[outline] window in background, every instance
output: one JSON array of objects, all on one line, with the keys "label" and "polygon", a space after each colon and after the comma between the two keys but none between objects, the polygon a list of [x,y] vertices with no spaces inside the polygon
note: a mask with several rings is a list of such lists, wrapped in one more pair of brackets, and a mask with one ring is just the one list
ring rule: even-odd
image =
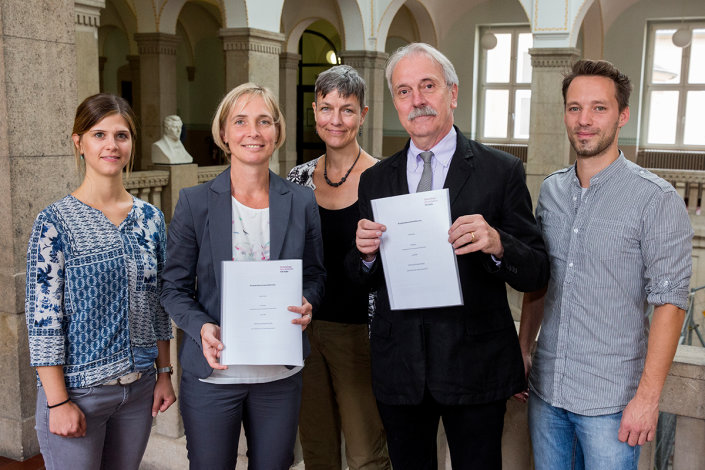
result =
[{"label": "window in background", "polygon": [[[702,110],[705,105],[705,21],[686,21],[670,23],[650,23],[648,30],[647,57],[641,147],[668,149],[698,147],[705,145],[705,120],[702,115]],[[683,27],[689,27],[692,32],[692,39],[689,45],[683,48],[675,46],[672,41],[672,37],[676,30]]]},{"label": "window in background", "polygon": [[491,50],[480,49],[478,108],[477,133],[479,140],[486,142],[507,143],[527,143],[529,135],[529,127],[531,92],[531,60],[528,52],[534,42],[528,25],[527,26],[480,28],[479,37],[490,31],[497,37],[497,45]]}]

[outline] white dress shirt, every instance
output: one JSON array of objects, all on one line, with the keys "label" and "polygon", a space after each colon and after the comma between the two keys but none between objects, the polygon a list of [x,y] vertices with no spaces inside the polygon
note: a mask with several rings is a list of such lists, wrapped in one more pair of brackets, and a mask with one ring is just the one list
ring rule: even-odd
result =
[{"label": "white dress shirt", "polygon": [[[431,190],[442,189],[447,175],[452,157],[456,150],[457,138],[456,130],[453,126],[449,133],[445,136],[434,146],[430,150],[433,154],[431,160],[432,172],[433,176]],[[415,193],[422,174],[424,163],[419,154],[424,151],[420,149],[411,140],[407,155],[407,177],[409,193]]]}]

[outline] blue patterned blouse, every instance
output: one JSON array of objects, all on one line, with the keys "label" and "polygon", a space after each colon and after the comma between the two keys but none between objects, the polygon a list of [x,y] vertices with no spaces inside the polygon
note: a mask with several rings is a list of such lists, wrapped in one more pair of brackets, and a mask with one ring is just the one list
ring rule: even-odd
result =
[{"label": "blue patterned blouse", "polygon": [[72,196],[67,196],[44,209],[35,220],[27,254],[26,310],[31,366],[63,365],[67,388],[97,385],[134,370],[133,349],[154,350],[157,340],[171,339],[171,322],[160,304],[161,275],[166,249],[165,223],[161,211],[142,200],[133,197],[133,208],[118,228],[98,210],[87,205]]}]

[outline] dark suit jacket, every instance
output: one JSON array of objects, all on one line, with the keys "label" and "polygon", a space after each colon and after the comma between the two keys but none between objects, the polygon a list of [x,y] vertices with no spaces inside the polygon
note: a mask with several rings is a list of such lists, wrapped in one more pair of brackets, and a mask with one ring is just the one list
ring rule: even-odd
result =
[{"label": "dark suit jacket", "polygon": [[[208,377],[213,372],[202,353],[200,333],[203,324],[210,322],[220,325],[221,261],[232,260],[232,207],[230,177],[230,167],[211,181],[194,187],[182,189],[168,230],[167,257],[163,273],[162,304],[177,326],[186,333],[180,352],[180,361],[183,369],[200,378]],[[312,191],[285,180],[270,171],[269,204],[270,228],[270,259],[303,259],[303,294],[312,305],[314,313],[320,304],[324,290],[325,274],[320,222],[317,205]],[[309,344],[304,334],[304,357],[308,354]]]},{"label": "dark suit jacket", "polygon": [[[549,264],[543,241],[535,221],[522,163],[515,157],[467,139],[457,130],[457,145],[444,186],[449,189],[452,221],[467,214],[481,214],[490,225],[498,230],[504,247],[504,255],[499,269],[488,254],[474,253],[457,256],[464,306],[410,310],[391,310],[379,255],[369,272],[364,270],[357,249],[351,251],[346,261],[348,271],[355,280],[379,289],[376,313],[372,321],[371,342],[373,386],[377,399],[383,403],[395,405],[412,405],[421,403],[426,386],[436,401],[448,405],[486,403],[507,398],[525,388],[524,370],[517,335],[507,300],[505,282],[520,291],[536,290],[546,285],[549,274]],[[406,170],[408,144],[403,150],[365,171],[359,183],[360,216],[374,221],[369,200],[408,193]]]}]

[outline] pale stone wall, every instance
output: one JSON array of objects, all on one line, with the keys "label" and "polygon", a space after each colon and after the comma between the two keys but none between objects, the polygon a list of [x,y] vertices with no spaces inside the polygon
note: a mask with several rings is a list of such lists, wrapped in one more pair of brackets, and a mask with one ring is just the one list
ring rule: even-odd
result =
[{"label": "pale stone wall", "polygon": [[75,24],[77,99],[77,104],[90,95],[100,92],[99,79],[98,36],[98,29],[100,22],[100,9],[105,7],[105,0],[76,0],[75,5]]},{"label": "pale stone wall", "polygon": [[0,0],[0,214],[0,348],[0,376],[3,384],[0,396],[0,455],[22,460],[39,452],[34,429],[35,375],[29,366],[24,308],[25,261],[27,243],[33,221],[38,212],[51,202],[70,192],[77,182],[70,139],[72,121],[76,103],[74,11],[74,1],[54,0],[50,2],[35,0],[22,1]]}]

